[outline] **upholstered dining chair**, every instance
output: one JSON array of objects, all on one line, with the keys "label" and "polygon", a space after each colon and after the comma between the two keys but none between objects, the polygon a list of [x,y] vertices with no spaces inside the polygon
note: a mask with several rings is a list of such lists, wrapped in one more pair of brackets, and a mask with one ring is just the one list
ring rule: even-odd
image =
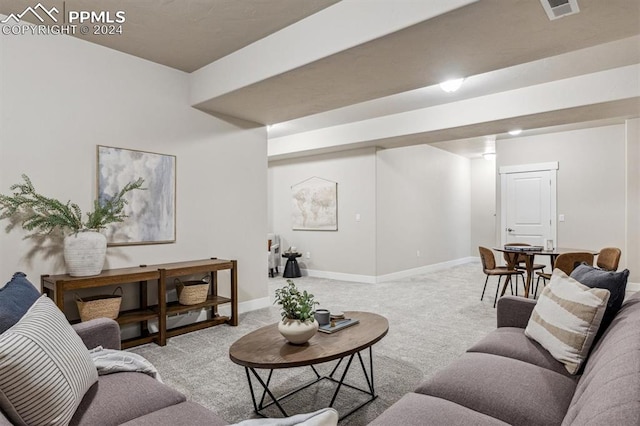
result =
[{"label": "upholstered dining chair", "polygon": [[269,277],[273,278],[273,277],[280,272],[278,270],[280,265],[281,260],[280,247],[280,236],[269,232],[267,235],[268,247],[267,256],[268,254],[268,259]]},{"label": "upholstered dining chair", "polygon": [[611,247],[607,247],[600,250],[597,259],[597,266],[603,270],[612,271],[617,271],[621,255],[621,251],[619,248]]},{"label": "upholstered dining chair", "polygon": [[[553,269],[560,269],[568,275],[579,265],[582,263],[586,263],[589,265],[593,265],[594,257],[593,253],[585,252],[570,252],[558,255],[553,265]],[[543,285],[546,285],[546,281],[551,279],[551,274],[541,272],[537,272],[538,277],[536,281],[536,285],[534,291],[534,298],[537,297],[538,285],[541,278],[543,279]]]},{"label": "upholstered dining chair", "polygon": [[[512,276],[516,281],[516,292],[517,290],[517,277],[520,276],[524,280],[524,271],[513,269],[509,269],[505,266],[497,266],[493,252],[488,248],[480,246],[479,250],[483,268],[483,271],[486,275],[486,277],[481,298],[482,302],[489,277],[492,276],[499,276],[493,307],[495,308],[500,287],[500,283],[503,276]],[[505,287],[507,281],[505,279]]]},{"label": "upholstered dining chair", "polygon": [[[517,255],[515,265],[516,269],[522,270],[526,270],[525,261],[525,255],[519,254],[514,254]],[[546,265],[542,264],[533,264],[532,271],[544,271]],[[503,245],[506,247],[511,246],[532,246],[527,243],[507,243]],[[507,263],[509,260],[509,256],[514,255],[511,253],[507,253],[503,253],[504,259]]]}]

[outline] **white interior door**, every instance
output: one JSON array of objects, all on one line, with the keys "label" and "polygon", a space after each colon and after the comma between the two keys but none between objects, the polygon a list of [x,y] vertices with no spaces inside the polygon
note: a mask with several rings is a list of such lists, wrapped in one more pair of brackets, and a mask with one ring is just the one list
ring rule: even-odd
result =
[{"label": "white interior door", "polygon": [[[556,213],[556,176],[557,163],[549,163],[556,166],[553,170],[549,164],[541,165],[530,165],[530,171],[525,165],[512,168],[501,168],[501,202],[502,244],[515,242],[544,246],[549,239],[556,246],[556,228],[555,223]],[[547,169],[539,169],[544,165]]]}]

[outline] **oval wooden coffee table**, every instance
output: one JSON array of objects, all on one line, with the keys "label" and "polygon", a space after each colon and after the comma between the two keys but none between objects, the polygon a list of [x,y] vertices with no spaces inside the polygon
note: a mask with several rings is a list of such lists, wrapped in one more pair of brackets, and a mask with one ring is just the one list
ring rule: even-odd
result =
[{"label": "oval wooden coffee table", "polygon": [[[264,409],[274,404],[286,418],[288,415],[281,405],[280,401],[322,380],[329,380],[338,384],[328,407],[332,407],[342,386],[348,387],[370,395],[369,399],[339,418],[344,418],[375,399],[372,347],[388,333],[388,320],[380,315],[366,312],[346,311],[345,317],[359,320],[359,323],[330,334],[319,332],[304,345],[293,345],[287,342],[279,332],[276,324],[263,327],[244,336],[231,345],[229,352],[230,359],[235,363],[245,367],[255,412],[261,416]],[[277,398],[269,388],[274,369],[310,366],[317,378]],[[362,368],[368,389],[362,389],[343,382],[356,354]],[[328,376],[321,376],[313,366],[324,362],[339,360]],[[252,381],[252,374],[263,389],[260,401],[257,401]],[[339,379],[333,378],[344,358],[347,358],[347,364]],[[367,371],[361,353],[365,349],[369,349],[369,371]],[[256,369],[270,370],[266,381],[259,375]],[[265,404],[267,394],[272,401]]]}]

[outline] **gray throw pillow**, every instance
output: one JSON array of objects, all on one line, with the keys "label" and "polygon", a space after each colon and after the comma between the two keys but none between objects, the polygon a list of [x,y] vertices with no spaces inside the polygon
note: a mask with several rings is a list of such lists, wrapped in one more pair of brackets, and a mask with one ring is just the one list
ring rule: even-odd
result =
[{"label": "gray throw pillow", "polygon": [[582,284],[592,288],[599,288],[609,290],[610,296],[604,316],[600,328],[600,334],[607,328],[621,307],[624,300],[629,271],[626,269],[620,272],[605,271],[583,263],[574,269],[570,276]]},{"label": "gray throw pillow", "polygon": [[16,272],[8,283],[4,287],[0,289],[0,334],[4,332],[18,322],[27,311],[40,296],[39,292],[29,281],[24,273],[20,272]]}]

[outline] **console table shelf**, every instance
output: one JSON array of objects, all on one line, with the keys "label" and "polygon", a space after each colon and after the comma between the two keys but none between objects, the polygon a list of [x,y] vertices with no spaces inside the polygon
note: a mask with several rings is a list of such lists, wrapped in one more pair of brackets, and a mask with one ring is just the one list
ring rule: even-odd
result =
[{"label": "console table shelf", "polygon": [[152,306],[146,309],[136,309],[124,311],[119,312],[118,318],[116,320],[119,325],[123,325],[128,324],[157,319],[158,317],[157,305],[154,310]]},{"label": "console table shelf", "polygon": [[[237,261],[212,258],[200,260],[171,263],[105,270],[99,275],[87,277],[72,277],[68,275],[41,275],[41,283],[43,292],[53,299],[58,307],[64,311],[65,292],[108,286],[137,283],[139,288],[138,308],[120,312],[117,321],[120,325],[141,323],[141,336],[123,340],[121,345],[125,348],[151,342],[164,346],[168,337],[225,323],[234,326],[238,325],[237,300]],[[203,273],[209,275],[211,279],[208,298],[203,302],[195,305],[182,305],[177,302],[166,302],[166,284],[168,279]],[[172,329],[167,329],[167,316],[179,314],[202,309],[210,310],[210,319]],[[230,298],[218,295],[218,286],[217,271],[230,270]],[[148,293],[150,282],[157,283],[158,303],[153,306],[148,303]],[[217,309],[221,304],[231,304],[231,317],[219,315]],[[148,323],[151,319],[158,322],[158,332],[151,333],[148,328]]]},{"label": "console table shelf", "polygon": [[176,302],[169,302],[167,305],[167,315],[173,315],[183,313],[194,310],[216,306],[227,303],[229,303],[233,300],[220,296],[212,295],[208,295],[207,299],[205,302],[193,305],[183,305]]}]

